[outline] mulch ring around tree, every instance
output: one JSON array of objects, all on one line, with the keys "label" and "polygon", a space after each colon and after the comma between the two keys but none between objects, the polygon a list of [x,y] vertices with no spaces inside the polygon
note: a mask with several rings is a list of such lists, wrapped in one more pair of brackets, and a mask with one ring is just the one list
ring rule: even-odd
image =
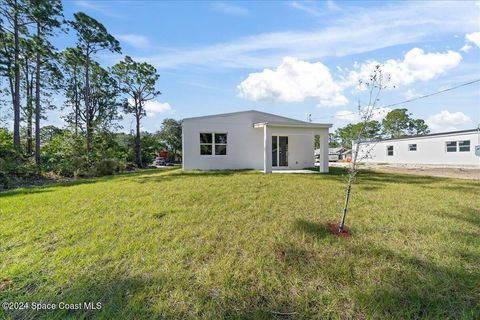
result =
[{"label": "mulch ring around tree", "polygon": [[339,223],[331,222],[330,221],[327,225],[330,233],[335,235],[339,237],[349,238],[353,235],[352,234],[348,227],[346,225],[340,233],[339,228]]}]

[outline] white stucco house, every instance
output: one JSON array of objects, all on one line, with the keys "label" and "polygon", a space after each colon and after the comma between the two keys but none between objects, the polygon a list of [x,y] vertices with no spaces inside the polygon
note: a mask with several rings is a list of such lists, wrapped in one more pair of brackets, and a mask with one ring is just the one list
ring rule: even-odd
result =
[{"label": "white stucco house", "polygon": [[480,166],[480,157],[475,155],[475,147],[480,145],[480,138],[477,129],[468,130],[438,133],[384,140],[361,143],[359,150],[359,156],[362,162],[371,163],[402,164],[436,165],[443,166]]},{"label": "white stucco house", "polygon": [[184,170],[194,169],[207,170],[240,169],[257,169],[269,174],[272,170],[289,169],[302,169],[314,166],[314,135],[320,135],[320,172],[328,172],[328,135],[331,124],[313,123],[298,120],[254,110],[244,111],[182,119],[182,149],[183,161],[182,165]]}]

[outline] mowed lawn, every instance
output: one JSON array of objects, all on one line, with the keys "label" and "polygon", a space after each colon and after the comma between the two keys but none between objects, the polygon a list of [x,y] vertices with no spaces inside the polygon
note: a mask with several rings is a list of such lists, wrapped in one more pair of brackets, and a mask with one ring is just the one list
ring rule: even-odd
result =
[{"label": "mowed lawn", "polygon": [[352,239],[338,238],[326,232],[326,222],[339,220],[344,197],[345,171],[333,168],[331,174],[263,174],[251,171],[191,172],[155,170],[106,178],[77,181],[69,184],[14,190],[0,194],[0,301],[45,302],[102,302],[102,310],[8,311],[0,310],[0,318],[116,318],[178,318],[266,318],[338,318],[345,319],[384,318],[480,319],[480,182],[471,181],[364,172],[360,174],[354,187],[351,208],[347,221],[353,233]]}]

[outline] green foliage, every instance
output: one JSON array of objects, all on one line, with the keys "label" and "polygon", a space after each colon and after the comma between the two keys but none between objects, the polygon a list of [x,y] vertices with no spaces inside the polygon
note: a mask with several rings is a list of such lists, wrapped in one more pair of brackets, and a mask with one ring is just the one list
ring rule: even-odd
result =
[{"label": "green foliage", "polygon": [[13,170],[15,166],[16,158],[16,152],[13,143],[13,134],[5,129],[0,128],[0,176],[5,177],[5,174]]},{"label": "green foliage", "polygon": [[397,138],[408,135],[417,134],[424,134],[429,133],[428,127],[422,119],[413,119],[411,115],[405,107],[401,109],[395,109],[389,112],[383,120],[382,124],[385,135],[390,138]]},{"label": "green foliage", "polygon": [[106,49],[112,52],[121,53],[121,48],[119,42],[109,33],[102,23],[82,12],[74,13],[74,21],[70,21],[70,25],[76,30],[78,38],[77,46],[82,49],[85,55],[88,56],[93,53]]},{"label": "green foliage", "polygon": [[163,120],[161,129],[158,133],[158,135],[161,140],[170,150],[173,154],[173,161],[176,157],[180,152],[181,155],[182,145],[182,126],[181,121],[169,118]]},{"label": "green foliage", "polygon": [[[342,128],[336,129],[336,136],[340,141],[340,146],[347,148],[352,148],[352,142],[358,138],[360,133],[363,126],[362,122],[354,124],[349,124]],[[365,129],[359,138],[362,140],[374,139],[380,137],[381,127],[380,123],[375,120],[370,120],[366,125]]]},{"label": "green foliage", "polygon": [[118,63],[112,67],[112,71],[118,81],[118,85],[122,93],[129,97],[124,99],[123,105],[124,113],[131,114],[135,117],[136,125],[135,150],[135,161],[139,167],[142,167],[143,163],[142,139],[140,130],[141,124],[141,119],[146,115],[145,106],[146,102],[153,99],[160,94],[160,91],[156,90],[155,86],[158,79],[159,75],[154,67],[147,63],[139,63],[135,61],[127,55],[124,60]]},{"label": "green foliage", "polygon": [[124,170],[125,166],[125,162],[121,161],[117,159],[113,158],[114,159],[103,159],[98,162],[95,166],[96,170],[96,175],[99,176],[113,175],[114,173],[118,173]]},{"label": "green foliage", "polygon": [[59,175],[68,177],[104,175],[122,171],[125,165],[127,155],[127,151],[116,140],[114,134],[107,132],[103,132],[96,135],[93,140],[93,150],[90,157],[86,157],[86,142],[84,137],[73,133],[69,131],[64,131],[63,134],[55,135],[44,147],[42,151],[42,160],[44,171],[51,171]]}]

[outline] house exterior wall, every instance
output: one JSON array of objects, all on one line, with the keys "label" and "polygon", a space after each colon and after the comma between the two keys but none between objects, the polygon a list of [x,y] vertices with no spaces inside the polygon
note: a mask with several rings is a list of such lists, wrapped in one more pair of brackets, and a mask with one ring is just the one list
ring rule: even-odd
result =
[{"label": "house exterior wall", "polygon": [[[253,128],[254,123],[273,121],[280,123],[286,119],[266,114],[245,112],[235,114],[185,119],[182,124],[183,154],[183,169],[217,170],[232,169],[251,169],[264,170],[264,128]],[[271,147],[272,135],[289,136],[288,169],[301,169],[314,166],[314,142],[313,131],[299,128],[268,127],[268,142]],[[227,133],[227,155],[200,155],[200,133]],[[328,128],[316,129],[316,134],[323,133],[328,137]]]},{"label": "house exterior wall", "polygon": [[[248,113],[233,116],[221,117],[223,116],[189,119],[184,120],[182,125],[183,153],[183,169],[217,170],[230,169],[263,169],[263,131],[253,128],[253,122],[256,120]],[[200,133],[227,133],[227,155],[200,155]]]},{"label": "house exterior wall", "polygon": [[[362,162],[375,163],[410,164],[443,165],[452,166],[457,165],[480,166],[480,157],[475,156],[475,145],[479,145],[478,134],[474,131],[460,133],[448,133],[440,135],[419,137],[406,138],[402,139],[381,141],[373,143],[362,143],[360,146],[359,157],[364,157],[367,151],[370,150],[370,156],[362,160]],[[446,152],[446,141],[461,141],[464,140],[470,140],[470,152],[459,152],[457,147],[457,152]],[[394,156],[387,156],[387,146],[393,146]],[[417,151],[409,151],[409,144],[417,144]]]}]

